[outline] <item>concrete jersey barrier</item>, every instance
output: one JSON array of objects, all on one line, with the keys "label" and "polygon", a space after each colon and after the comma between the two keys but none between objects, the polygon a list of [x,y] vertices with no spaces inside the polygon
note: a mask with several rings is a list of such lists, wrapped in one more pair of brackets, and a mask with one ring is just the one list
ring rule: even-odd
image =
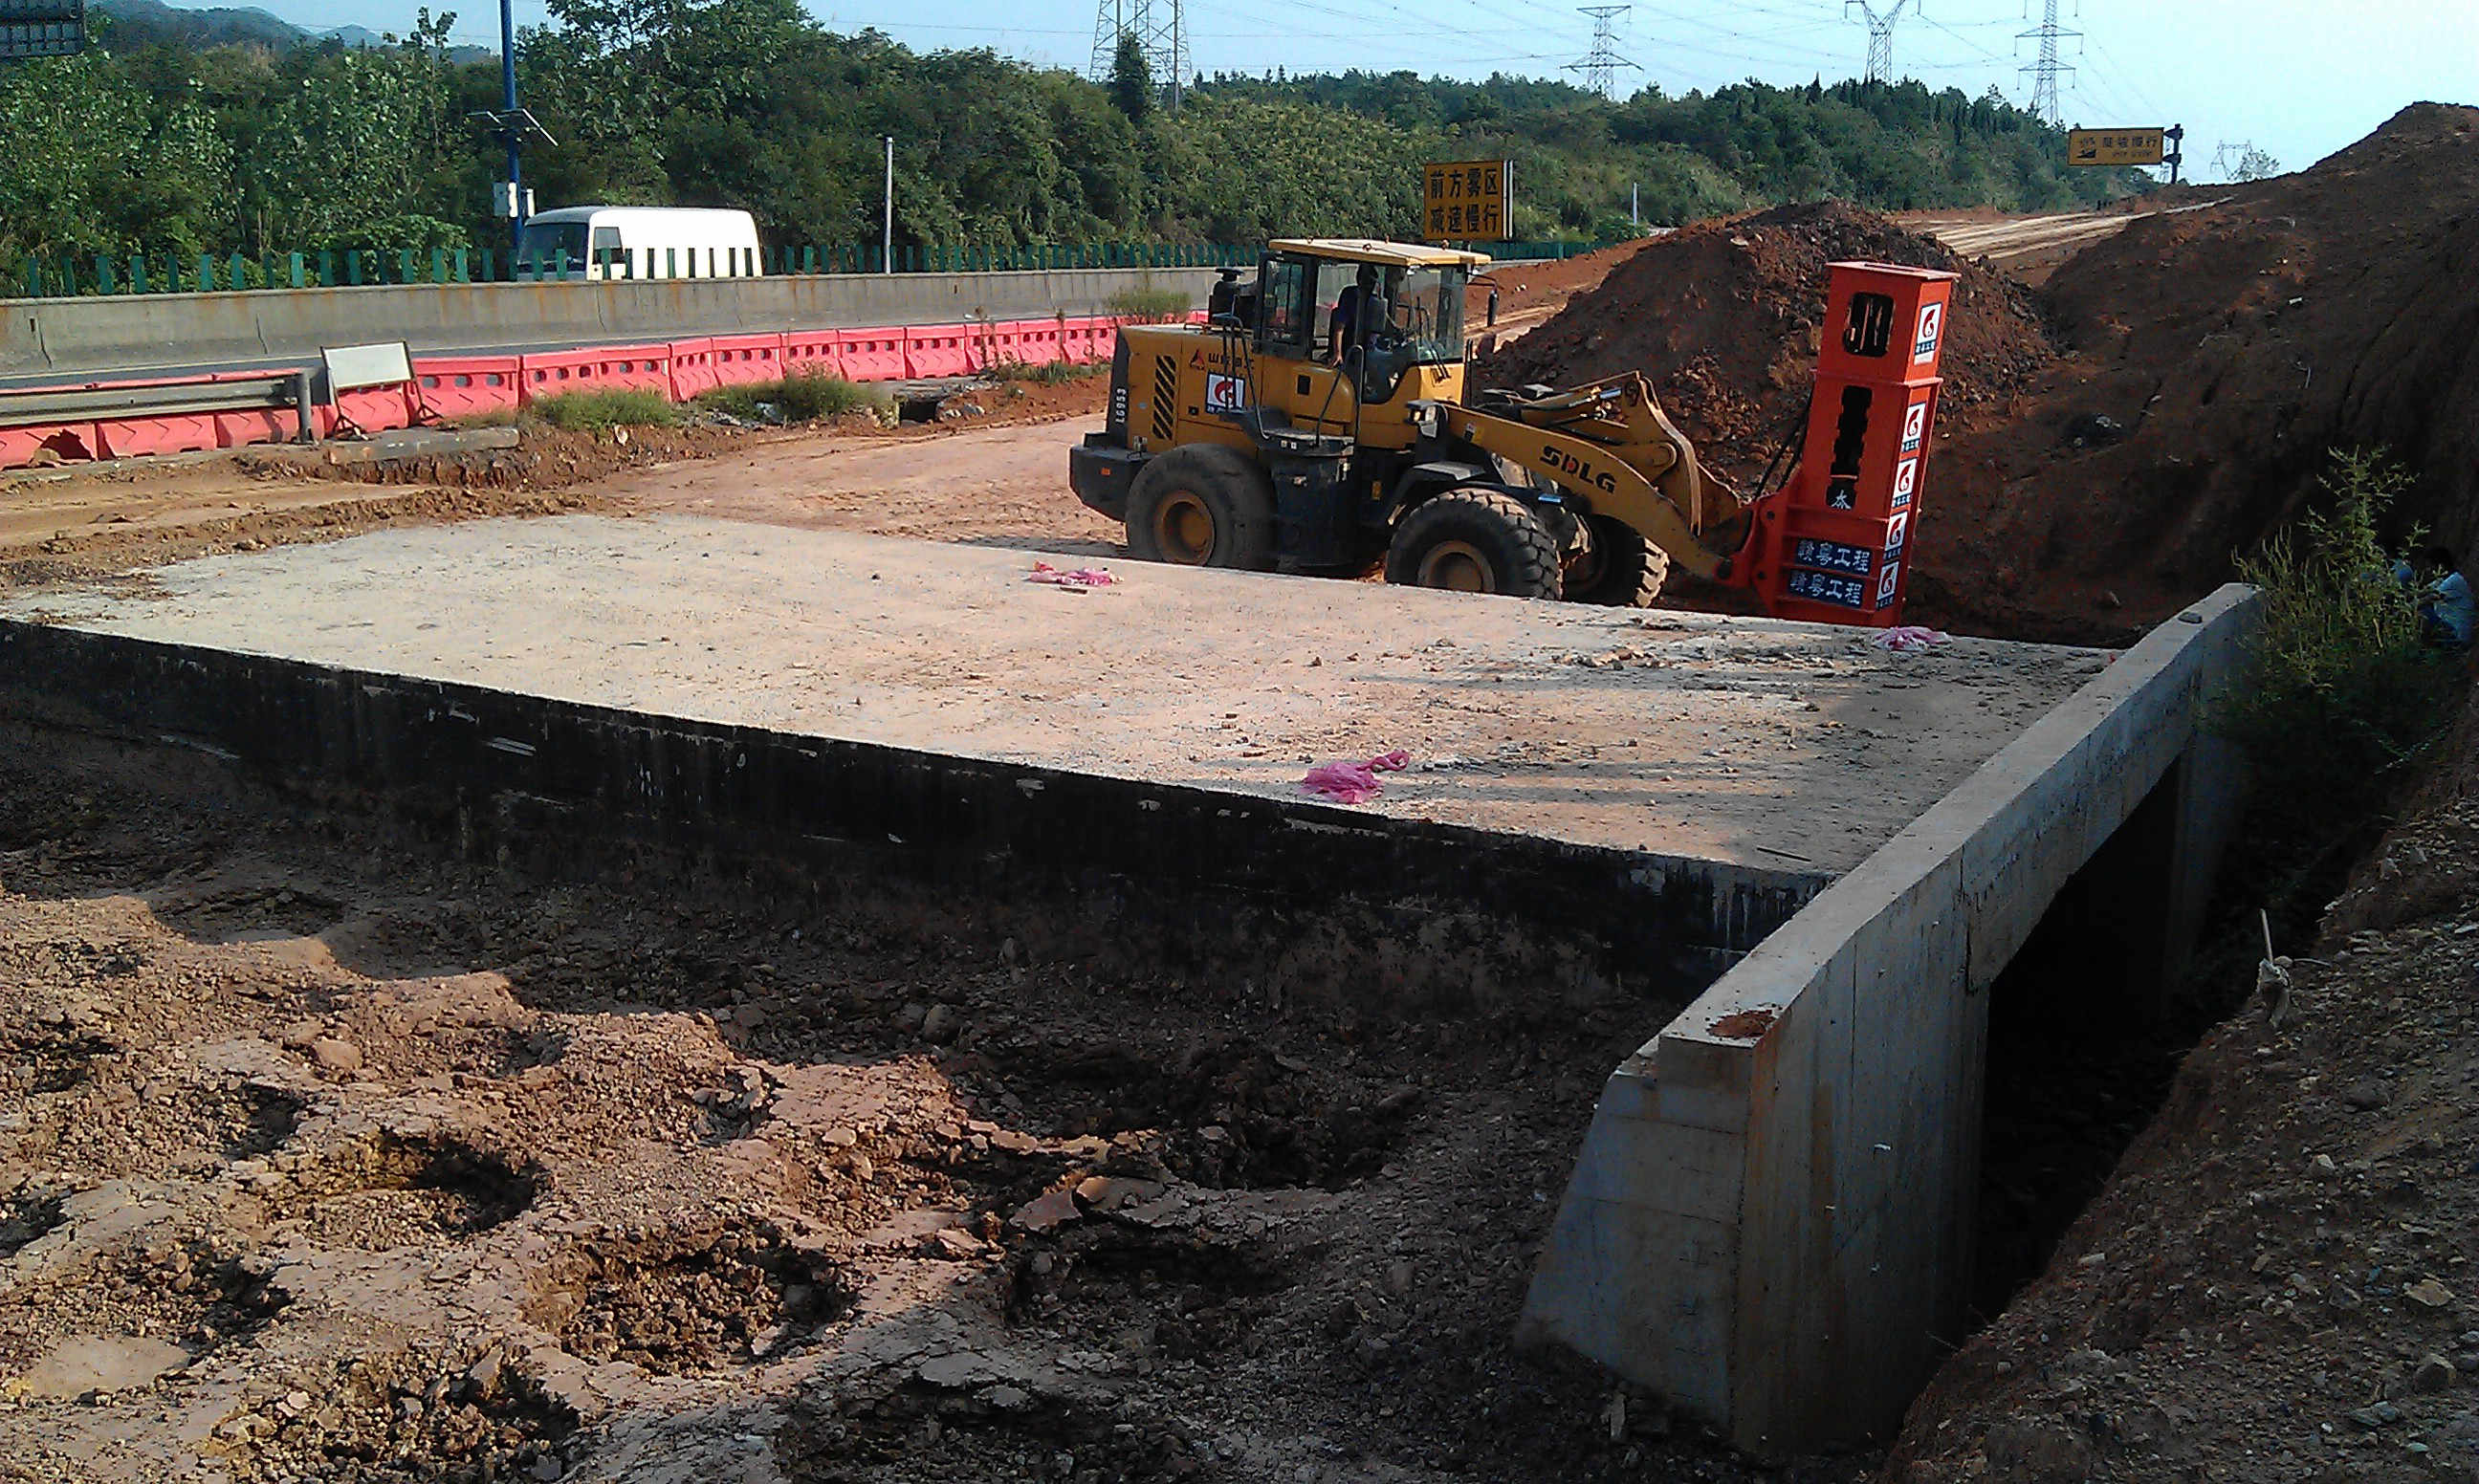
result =
[{"label": "concrete jersey barrier", "polygon": [[2236,799],[2235,760],[2197,765],[2192,755],[2227,752],[2202,729],[2208,695],[2236,670],[2261,606],[2252,588],[2230,584],[2158,628],[1764,941],[1609,1077],[1526,1300],[1520,1338],[1565,1344],[1658,1392],[1757,1455],[1783,1456],[1892,1433],[1916,1390],[1958,1339],[1971,1267],[1990,986],[2076,872],[2144,809],[2162,869],[2157,888],[2163,974],[2199,912]]},{"label": "concrete jersey barrier", "polygon": [[1104,316],[1119,296],[1133,291],[1176,291],[1200,306],[1217,271],[1210,269],[1099,269],[1023,272],[794,275],[754,278],[365,286],[294,291],[107,295],[10,301],[0,312],[0,376],[58,375],[74,380],[140,374],[156,368],[315,359],[321,346],[402,340],[416,352],[576,346],[843,327],[925,325]]}]

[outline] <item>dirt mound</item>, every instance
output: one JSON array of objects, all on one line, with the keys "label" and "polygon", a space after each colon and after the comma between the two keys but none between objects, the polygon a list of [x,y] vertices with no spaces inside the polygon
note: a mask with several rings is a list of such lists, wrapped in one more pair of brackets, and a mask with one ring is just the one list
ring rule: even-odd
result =
[{"label": "dirt mound", "polygon": [[2044,299],[2071,355],[2025,404],[2019,421],[1962,429],[1941,451],[1924,518],[1920,599],[1942,619],[2037,637],[2097,636],[2095,626],[2146,624],[2230,575],[2233,556],[2303,509],[2332,448],[2385,447],[2422,475],[2415,514],[2466,553],[2479,523],[2479,110],[2424,104],[2405,110],[2373,135],[2304,172],[2245,188],[2197,207],[2157,213],[2079,255],[2057,273]]},{"label": "dirt mound", "polygon": [[2122,642],[2233,574],[2233,558],[2306,507],[2332,448],[2386,448],[2421,476],[2404,519],[2419,519],[2465,555],[2479,536],[2479,110],[2420,103],[2311,170],[2254,185],[2146,196],[2147,215],[2073,257],[2035,294],[1880,218],[1839,205],[1791,207],[1682,231],[1642,249],[1558,317],[1479,363],[1479,385],[1565,384],[1641,368],[1711,469],[1743,489],[1773,452],[1806,396],[1818,340],[1826,262],[1861,257],[1961,271],[1944,367],[1949,381],[1923,508],[1913,615],[1926,622],[2011,637],[2078,642]]},{"label": "dirt mound", "polygon": [[1473,379],[1479,386],[1569,385],[1642,369],[1652,379],[1667,411],[1695,443],[1702,461],[1735,488],[1750,488],[1806,402],[1822,333],[1827,263],[1856,259],[1945,269],[1960,273],[1946,357],[1947,417],[2005,402],[2055,359],[2032,293],[1959,258],[1934,240],[1841,202],[1788,206],[1685,229],[1648,243],[1616,265],[1596,289],[1575,295],[1559,316],[1476,363]]}]

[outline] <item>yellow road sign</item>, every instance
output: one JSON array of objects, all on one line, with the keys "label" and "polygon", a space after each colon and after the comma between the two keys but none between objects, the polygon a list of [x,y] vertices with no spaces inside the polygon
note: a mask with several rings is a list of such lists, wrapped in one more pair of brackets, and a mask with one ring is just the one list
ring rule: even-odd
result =
[{"label": "yellow road sign", "polygon": [[1422,217],[1424,240],[1435,243],[1513,240],[1512,194],[1513,161],[1498,159],[1424,165]]},{"label": "yellow road sign", "polygon": [[2163,163],[2165,129],[2156,127],[2084,130],[2071,130],[2068,139],[2068,165],[2084,166],[2153,166]]}]

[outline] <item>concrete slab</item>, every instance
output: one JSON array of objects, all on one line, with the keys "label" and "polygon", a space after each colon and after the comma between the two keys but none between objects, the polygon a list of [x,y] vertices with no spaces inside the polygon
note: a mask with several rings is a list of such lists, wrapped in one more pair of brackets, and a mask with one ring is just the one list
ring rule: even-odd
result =
[{"label": "concrete slab", "polygon": [[1684,613],[1642,613],[1290,577],[1115,563],[1116,585],[1085,593],[1028,582],[1033,554],[675,517],[568,517],[424,527],[185,562],[108,590],[49,594],[0,604],[0,612],[100,632],[509,691],[613,708],[1270,797],[1291,797],[1310,763],[1407,749],[1414,766],[1390,778],[1371,812],[1728,863],[1836,873],[1856,864],[2108,663],[2107,652],[1963,639],[1926,654],[1889,654],[1861,631]]}]

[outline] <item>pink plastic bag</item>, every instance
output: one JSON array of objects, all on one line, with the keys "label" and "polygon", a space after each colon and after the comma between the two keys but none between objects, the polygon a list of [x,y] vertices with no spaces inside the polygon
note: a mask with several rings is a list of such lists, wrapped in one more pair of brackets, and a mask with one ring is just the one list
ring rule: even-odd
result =
[{"label": "pink plastic bag", "polygon": [[1085,568],[1069,571],[1057,569],[1037,560],[1027,581],[1073,589],[1086,589],[1113,585],[1117,579],[1106,570],[1095,568]]},{"label": "pink plastic bag", "polygon": [[1374,798],[1383,790],[1375,774],[1380,771],[1397,771],[1408,765],[1409,755],[1406,751],[1397,750],[1361,763],[1334,762],[1317,765],[1300,781],[1302,789],[1342,804],[1358,805]]},{"label": "pink plastic bag", "polygon": [[1905,652],[1929,650],[1950,642],[1950,635],[1922,626],[1901,626],[1882,630],[1872,640],[1878,647],[1896,652]]}]

